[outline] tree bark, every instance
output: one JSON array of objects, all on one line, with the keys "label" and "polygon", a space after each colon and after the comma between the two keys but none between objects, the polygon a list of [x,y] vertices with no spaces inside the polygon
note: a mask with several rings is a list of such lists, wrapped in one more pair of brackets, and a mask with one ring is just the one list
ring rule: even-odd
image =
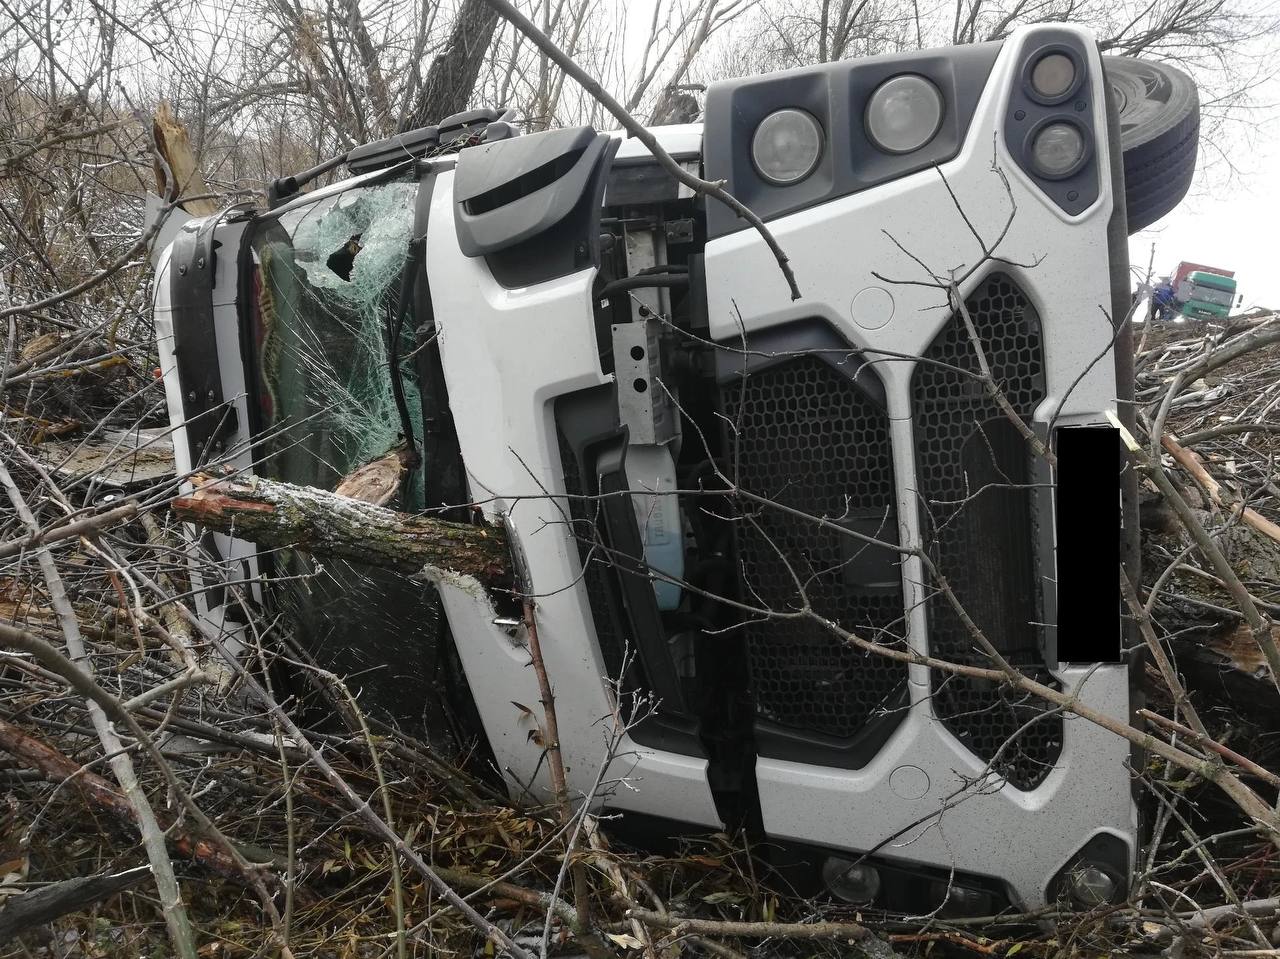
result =
[{"label": "tree bark", "polygon": [[366,80],[366,87],[373,116],[370,127],[379,136],[384,136],[393,121],[390,98],[380,62],[379,52],[370,35],[356,0],[341,0],[341,7],[347,21],[347,27],[360,57],[361,64]]},{"label": "tree bark", "polygon": [[184,521],[256,542],[261,547],[290,547],[322,555],[436,578],[471,577],[487,588],[500,588],[511,584],[510,564],[505,534],[501,527],[469,525],[401,513],[315,488],[296,486],[260,478],[215,479],[197,476],[193,480],[199,488],[191,495],[176,498],[172,503],[175,514]]},{"label": "tree bark", "polygon": [[498,17],[497,11],[483,0],[464,0],[457,15],[448,43],[433,61],[423,85],[423,89],[407,119],[406,128],[416,128],[439,122],[443,118],[466,109],[491,44]]}]

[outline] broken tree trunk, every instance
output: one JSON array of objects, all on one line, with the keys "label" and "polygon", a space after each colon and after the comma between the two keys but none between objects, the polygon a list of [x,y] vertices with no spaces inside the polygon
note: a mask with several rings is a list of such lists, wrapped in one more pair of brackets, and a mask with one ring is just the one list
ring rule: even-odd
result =
[{"label": "broken tree trunk", "polygon": [[162,196],[170,200],[176,200],[185,211],[194,216],[206,216],[218,212],[219,206],[199,168],[186,128],[176,117],[167,101],[161,100],[157,108],[153,120],[153,132],[157,152],[168,166],[169,176],[165,175],[158,159],[154,162],[157,187]]},{"label": "broken tree trunk", "polygon": [[435,578],[471,577],[490,589],[511,585],[510,564],[505,534],[500,527],[469,525],[401,513],[330,492],[253,477],[224,479],[194,476],[195,493],[174,499],[173,510],[181,520],[258,543],[262,547],[289,547],[313,553]]}]

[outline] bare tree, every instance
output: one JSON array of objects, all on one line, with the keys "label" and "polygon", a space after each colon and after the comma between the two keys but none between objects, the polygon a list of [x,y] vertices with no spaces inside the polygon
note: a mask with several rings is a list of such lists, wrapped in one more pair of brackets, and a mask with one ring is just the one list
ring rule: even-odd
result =
[{"label": "bare tree", "polygon": [[465,0],[455,18],[453,28],[444,48],[432,61],[424,83],[403,125],[409,127],[423,126],[464,109],[472,99],[483,64],[490,51],[498,15],[482,0]]}]

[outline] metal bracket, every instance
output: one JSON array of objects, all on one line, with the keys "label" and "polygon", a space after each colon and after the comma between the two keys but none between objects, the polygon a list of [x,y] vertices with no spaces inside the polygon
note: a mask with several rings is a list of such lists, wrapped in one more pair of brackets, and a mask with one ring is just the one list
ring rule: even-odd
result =
[{"label": "metal bracket", "polygon": [[630,442],[638,444],[663,444],[675,438],[679,431],[678,415],[669,393],[661,381],[660,342],[661,321],[651,319],[611,326],[616,377],[619,420],[629,430]]}]

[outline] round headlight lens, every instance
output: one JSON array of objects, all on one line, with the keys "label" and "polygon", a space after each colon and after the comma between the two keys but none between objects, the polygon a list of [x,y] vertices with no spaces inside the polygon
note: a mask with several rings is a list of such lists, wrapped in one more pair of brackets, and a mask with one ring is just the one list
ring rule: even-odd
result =
[{"label": "round headlight lens", "polygon": [[866,863],[855,863],[839,857],[829,857],[824,863],[822,869],[823,880],[829,891],[838,898],[846,902],[857,904],[865,904],[873,902],[880,892],[881,881],[877,868]]},{"label": "round headlight lens", "polygon": [[903,74],[885,81],[872,94],[868,102],[865,119],[867,133],[874,144],[882,150],[896,154],[908,153],[919,149],[931,141],[937,133],[941,125],[943,110],[942,96],[935,85],[923,77],[915,74]]},{"label": "round headlight lens", "polygon": [[1055,100],[1068,94],[1076,83],[1076,67],[1074,61],[1066,54],[1054,52],[1046,54],[1038,59],[1032,68],[1030,77],[1033,90],[1041,97],[1047,100]]},{"label": "round headlight lens", "polygon": [[1098,905],[1112,901],[1120,887],[1114,878],[1098,866],[1090,864],[1083,864],[1071,873],[1068,881],[1070,894],[1077,904],[1085,908],[1092,908]]},{"label": "round headlight lens", "polygon": [[1065,122],[1051,122],[1037,131],[1031,145],[1032,162],[1038,172],[1046,177],[1057,178],[1069,175],[1077,169],[1085,154],[1085,139],[1080,129],[1073,124]]},{"label": "round headlight lens", "polygon": [[786,108],[774,112],[765,117],[757,127],[753,136],[751,150],[753,163],[761,176],[769,182],[779,185],[790,185],[800,182],[814,171],[822,154],[823,136],[821,126],[811,114],[800,109]]}]

